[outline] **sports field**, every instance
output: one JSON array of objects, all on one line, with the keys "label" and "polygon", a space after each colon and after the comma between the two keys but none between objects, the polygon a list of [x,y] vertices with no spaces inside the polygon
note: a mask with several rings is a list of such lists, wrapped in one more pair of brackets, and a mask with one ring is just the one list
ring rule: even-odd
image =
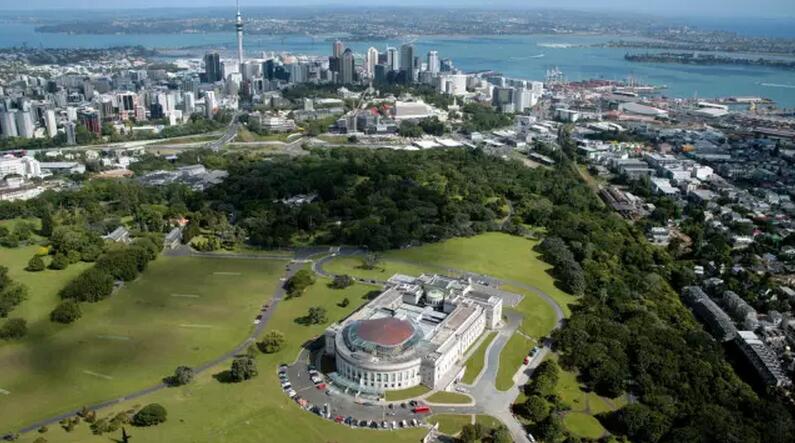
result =
[{"label": "sports field", "polygon": [[[83,317],[71,325],[52,324],[48,319],[49,312],[57,301],[57,290],[85,265],[72,265],[66,271],[20,272],[18,262],[12,276],[31,287],[31,296],[11,316],[20,315],[29,320],[30,334],[19,342],[0,344],[0,389],[8,394],[1,396],[0,433],[14,430],[31,422],[88,404],[110,399],[156,384],[179,365],[195,366],[220,356],[244,340],[253,327],[252,322],[261,304],[270,297],[276,287],[284,265],[283,261],[165,257],[161,256],[138,278],[107,300],[94,304],[82,304]],[[10,257],[4,248],[0,256],[13,262],[27,261],[32,252],[10,250],[19,257]]]},{"label": "sports field", "polygon": [[[418,441],[426,432],[421,429],[398,431],[356,430],[320,418],[301,409],[282,392],[277,379],[277,367],[280,362],[295,360],[303,343],[321,334],[329,323],[307,326],[294,321],[306,314],[310,307],[319,306],[327,309],[329,322],[343,318],[363,303],[371,288],[358,284],[341,291],[327,288],[327,280],[319,278],[317,283],[308,289],[303,296],[281,302],[267,328],[284,332],[287,340],[283,348],[277,353],[257,356],[259,376],[249,381],[237,384],[223,384],[214,379],[211,375],[229,368],[229,361],[212,368],[187,386],[163,390],[135,401],[124,402],[99,415],[103,417],[144,403],[157,402],[163,404],[168,412],[168,422],[152,428],[127,428],[135,441],[158,442],[273,442],[288,443],[371,441],[390,443],[406,443]],[[85,424],[81,424],[70,434],[54,426],[44,435],[50,443],[107,442],[121,435],[92,436]],[[40,436],[32,432],[19,440],[28,443]],[[345,297],[352,303],[343,309],[337,305]]]}]

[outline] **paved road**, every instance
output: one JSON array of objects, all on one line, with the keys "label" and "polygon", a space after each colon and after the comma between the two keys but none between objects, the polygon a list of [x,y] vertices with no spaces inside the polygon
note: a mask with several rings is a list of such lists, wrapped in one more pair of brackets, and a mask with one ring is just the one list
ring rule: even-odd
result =
[{"label": "paved road", "polygon": [[[261,322],[256,326],[245,340],[233,349],[226,353],[193,369],[196,374],[201,373],[244,352],[257,339],[267,326],[278,304],[287,294],[280,282],[270,295],[262,303],[269,303],[269,308],[263,312]],[[164,382],[136,391],[125,396],[88,406],[88,409],[98,411],[115,405],[122,402],[138,398],[159,391],[168,387]],[[19,430],[18,433],[25,433],[37,430],[43,426],[48,426],[56,424],[62,419],[74,417],[81,409],[76,409],[62,414],[35,422]],[[287,279],[303,268],[303,263],[287,263],[282,278]],[[287,262],[290,257],[279,257],[278,259]]]}]

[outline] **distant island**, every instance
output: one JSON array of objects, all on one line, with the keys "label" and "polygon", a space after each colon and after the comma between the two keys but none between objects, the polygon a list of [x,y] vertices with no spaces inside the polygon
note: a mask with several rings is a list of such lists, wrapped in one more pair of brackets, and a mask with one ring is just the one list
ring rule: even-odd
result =
[{"label": "distant island", "polygon": [[795,60],[783,60],[760,58],[756,59],[724,56],[711,54],[687,53],[667,53],[626,54],[624,58],[628,61],[632,62],[651,63],[667,63],[697,65],[728,65],[761,66],[791,70],[795,69]]}]

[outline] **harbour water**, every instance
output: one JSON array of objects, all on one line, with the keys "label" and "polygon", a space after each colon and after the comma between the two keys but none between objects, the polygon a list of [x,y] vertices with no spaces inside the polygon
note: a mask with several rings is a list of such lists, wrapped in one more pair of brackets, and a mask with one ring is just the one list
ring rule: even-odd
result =
[{"label": "harbour water", "polygon": [[[387,46],[397,46],[410,40],[417,46],[417,54],[421,55],[432,49],[437,50],[441,58],[451,58],[457,67],[466,71],[495,70],[512,77],[543,80],[547,69],[558,67],[569,80],[602,79],[621,80],[630,77],[641,83],[668,86],[662,93],[669,96],[706,98],[734,96],[760,96],[775,100],[780,107],[795,108],[795,71],[753,66],[709,66],[633,63],[623,60],[626,52],[653,52],[641,49],[605,48],[592,46],[615,38],[608,36],[519,35],[515,36],[424,36],[396,41],[364,41],[346,42],[358,54],[364,54],[370,45],[382,50]],[[0,47],[26,46],[41,47],[105,47],[127,45],[140,45],[150,48],[167,49],[190,48],[178,54],[200,57],[209,48],[231,54],[235,46],[234,33],[118,35],[76,35],[36,33],[32,24],[2,23],[0,27]],[[250,56],[258,56],[264,51],[288,52],[300,54],[324,55],[330,53],[331,44],[326,38],[303,36],[271,36],[247,35],[245,48]]]}]

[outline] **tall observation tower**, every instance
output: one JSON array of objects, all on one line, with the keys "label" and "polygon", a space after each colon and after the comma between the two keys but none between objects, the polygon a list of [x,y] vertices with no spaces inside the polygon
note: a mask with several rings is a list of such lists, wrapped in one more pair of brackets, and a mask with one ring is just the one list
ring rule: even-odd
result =
[{"label": "tall observation tower", "polygon": [[244,61],[243,48],[243,24],[242,17],[240,11],[239,4],[239,0],[237,0],[236,26],[237,41],[238,47],[238,60],[240,65],[242,65]]}]

